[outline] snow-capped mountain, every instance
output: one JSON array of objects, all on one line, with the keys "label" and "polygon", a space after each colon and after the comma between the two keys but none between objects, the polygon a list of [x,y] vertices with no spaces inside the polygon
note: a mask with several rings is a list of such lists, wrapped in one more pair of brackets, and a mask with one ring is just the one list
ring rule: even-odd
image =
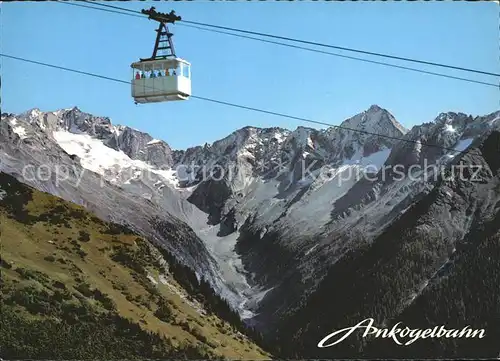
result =
[{"label": "snow-capped mountain", "polygon": [[[402,141],[396,143],[380,163],[374,161],[379,170],[365,173],[359,177],[357,171],[350,171],[347,165],[341,165],[340,171],[347,169],[344,181],[331,186],[331,192],[326,192],[326,188],[321,188],[313,192],[314,202],[303,197],[296,204],[297,212],[303,211],[301,217],[291,218],[293,207],[289,208],[287,214],[291,219],[282,223],[282,219],[272,224],[272,232],[262,236],[263,224],[254,219],[247,221],[242,229],[243,236],[238,243],[241,251],[247,255],[245,265],[248,270],[255,273],[257,282],[275,287],[261,306],[261,314],[256,318],[267,323],[273,319],[278,322],[293,310],[301,308],[308,297],[333,265],[349,255],[352,250],[372,243],[424,196],[432,191],[441,178],[442,172],[476,142],[480,141],[496,130],[500,129],[499,121],[500,111],[487,116],[474,118],[452,113],[442,114],[432,123],[414,127],[404,136]],[[465,221],[461,235],[466,234],[474,225]],[[430,226],[427,232],[439,232]],[[452,127],[456,132],[449,132]],[[496,156],[500,155],[498,147]]]},{"label": "snow-capped mountain", "polygon": [[[381,228],[374,234],[372,225],[377,225],[380,218],[371,204],[377,204],[378,210],[386,208],[392,192],[389,186],[379,192],[377,198],[356,209],[358,221],[352,223],[355,230],[363,227],[373,232],[353,234],[339,242],[334,233],[325,234],[326,243],[341,249],[347,241],[349,249],[340,256],[334,251],[326,252],[327,245],[323,245],[323,253],[336,258],[312,295],[290,316],[277,321],[279,325],[274,331],[275,338],[283,345],[288,345],[285,357],[298,353],[316,358],[430,358],[493,358],[499,351],[500,326],[498,308],[500,304],[500,267],[498,260],[500,253],[500,131],[496,129],[476,138],[465,151],[456,155],[436,182],[428,182],[426,189],[413,197],[410,205],[392,217],[389,225]],[[420,339],[412,345],[401,346],[391,340],[376,340],[353,335],[335,347],[320,349],[317,342],[331,332],[353,325],[367,318],[373,318],[376,324],[389,330],[398,324],[414,329],[426,329],[438,324],[460,329],[466,325],[486,330],[486,337],[475,342],[469,338],[455,339]],[[458,130],[463,116],[454,114],[441,116],[425,135],[446,141],[447,137],[436,135],[435,130],[444,128],[440,120],[451,118],[449,124]],[[498,118],[498,112],[493,116],[478,118],[475,127],[482,128],[481,124]],[[312,262],[306,257],[302,257],[301,263]],[[462,174],[452,172],[464,169]],[[290,280],[288,286],[298,283]],[[466,133],[467,140],[473,134]]]},{"label": "snow-capped mountain", "polygon": [[[216,289],[257,325],[263,324],[272,328],[301,308],[331,268],[351,250],[375,240],[416,202],[434,189],[437,179],[422,176],[422,170],[415,170],[411,166],[448,165],[473,144],[500,127],[500,111],[481,117],[450,113],[442,113],[434,121],[406,129],[386,110],[374,105],[367,110],[344,121],[339,126],[321,130],[302,127],[295,129],[245,127],[214,143],[182,150],[173,150],[163,141],[132,128],[111,124],[109,118],[93,116],[74,108],[50,112],[35,109],[19,115],[2,114],[0,140],[0,169],[35,187],[83,205],[102,217],[124,223],[163,244],[197,272],[208,277]],[[47,180],[26,172],[27,166],[32,171],[47,163],[54,171],[64,169],[70,175],[60,180],[53,171]],[[401,166],[401,173],[395,173],[396,166]],[[178,234],[174,241],[169,232]]]},{"label": "snow-capped mountain", "polygon": [[18,116],[3,114],[0,124],[0,171],[7,173],[36,188],[84,206],[103,219],[123,224],[164,247],[178,259],[209,280],[216,289],[228,298],[232,296],[221,277],[216,264],[206,247],[192,229],[193,225],[206,223],[206,215],[184,200],[182,192],[174,191],[175,187],[171,186],[171,174],[140,160],[132,159],[122,150],[116,150],[105,145],[104,141],[118,140],[117,144],[131,154],[142,141],[147,149],[152,138],[140,132],[135,133],[122,127],[112,127],[106,118],[93,117],[74,108],[55,112],[43,113],[35,109]]}]

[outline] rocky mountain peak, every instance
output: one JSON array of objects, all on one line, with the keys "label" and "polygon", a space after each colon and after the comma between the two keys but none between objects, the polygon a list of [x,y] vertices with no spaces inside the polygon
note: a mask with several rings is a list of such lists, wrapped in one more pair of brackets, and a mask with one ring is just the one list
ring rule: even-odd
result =
[{"label": "rocky mountain peak", "polygon": [[405,127],[400,124],[390,112],[376,105],[372,105],[370,108],[342,122],[340,126],[328,128],[324,133],[333,147],[335,156],[332,158],[337,160],[348,159],[355,155],[366,157],[372,154],[394,146],[398,141],[398,139],[404,136],[408,131]]},{"label": "rocky mountain peak", "polygon": [[381,108],[381,107],[375,104],[371,105],[368,109],[367,112],[377,112],[384,109]]},{"label": "rocky mountain peak", "polygon": [[401,136],[407,133],[407,129],[399,123],[391,113],[385,109],[382,108],[377,105],[372,105],[369,109],[358,114],[348,119],[341,123],[341,126],[347,128],[361,130],[369,132],[375,132],[379,134],[394,136]]}]

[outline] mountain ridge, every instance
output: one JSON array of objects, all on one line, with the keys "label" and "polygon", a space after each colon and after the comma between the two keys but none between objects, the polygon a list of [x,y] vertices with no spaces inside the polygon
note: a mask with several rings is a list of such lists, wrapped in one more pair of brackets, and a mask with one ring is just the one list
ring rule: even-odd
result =
[{"label": "mountain ridge", "polygon": [[[135,128],[120,124],[112,124],[109,117],[94,116],[81,110],[77,105],[72,107],[61,109],[54,111],[42,111],[38,108],[33,108],[17,115],[21,118],[26,118],[32,121],[42,115],[44,115],[44,119],[39,121],[39,123],[52,123],[53,119],[46,120],[45,116],[51,114],[57,117],[62,115],[65,122],[66,130],[75,129],[90,133],[90,135],[100,135],[95,130],[88,132],[88,130],[93,128],[88,126],[90,125],[84,121],[91,120],[102,122],[105,129],[107,124],[110,129],[110,133],[113,132],[111,128],[116,128],[115,133],[118,133],[126,129],[139,133],[150,139],[148,141],[156,140],[166,143],[166,141],[154,138],[147,133],[139,130]],[[408,130],[399,123],[398,123],[392,114],[385,109],[377,105],[371,105],[368,109],[362,112],[344,120],[337,126],[333,125],[322,130],[327,132],[340,126],[352,125],[352,122],[359,117],[365,115],[372,115],[381,112],[388,117],[395,127],[400,129],[404,133]],[[290,133],[294,131],[292,130],[280,127],[269,127],[245,126],[231,132],[229,135],[224,138],[205,144],[211,147],[216,143],[222,141],[228,137],[248,130],[265,131],[271,131],[273,130]],[[183,149],[172,149],[172,151],[178,152],[200,147],[200,145]],[[301,128],[312,130],[318,130],[315,128],[303,126],[299,126],[295,131]],[[16,114],[4,112],[2,116],[13,116]],[[95,125],[95,122],[90,122],[91,125]],[[355,125],[352,129],[357,129]]]},{"label": "mountain ridge", "polygon": [[[113,131],[109,119],[85,115],[74,109],[50,115],[52,124],[62,124],[64,129],[52,129],[48,121],[44,132],[39,124],[48,114],[26,112],[24,120],[11,115],[2,114],[4,144],[0,145],[3,168],[21,178],[20,169],[33,155],[27,155],[28,149],[42,151],[42,145],[51,149],[50,157],[36,156],[48,163],[59,160],[61,150],[75,157],[64,156],[65,164],[93,171],[93,176],[84,179],[84,189],[68,188],[64,196],[68,198],[85,191],[78,201],[101,212],[99,202],[91,198],[97,182],[103,179],[111,185],[105,192],[116,192],[120,210],[134,204],[137,211],[122,215],[109,204],[104,207],[121,220],[143,225],[143,212],[138,205],[145,204],[146,213],[156,213],[160,223],[169,214],[189,228],[198,240],[179,248],[176,254],[201,273],[209,271],[212,286],[232,304],[248,322],[264,329],[279,327],[280,319],[292,317],[316,291],[332,267],[346,257],[357,242],[369,244],[436,187],[439,174],[435,171],[428,180],[411,169],[427,163],[446,168],[461,154],[500,126],[500,111],[477,117],[455,112],[440,113],[435,120],[405,129],[384,109],[374,105],[369,109],[342,122],[340,126],[321,130],[305,127],[295,129],[244,127],[215,142],[182,150],[173,150],[165,143],[141,132],[118,127]],[[35,186],[63,196],[50,182],[39,182]],[[397,180],[391,167],[402,165],[404,179]],[[353,132],[341,126],[357,126],[361,132]],[[35,128],[20,129],[25,120]],[[16,163],[13,155],[21,153],[24,158]],[[191,256],[204,248],[199,258]],[[422,144],[433,144],[437,147],[426,147]]]}]

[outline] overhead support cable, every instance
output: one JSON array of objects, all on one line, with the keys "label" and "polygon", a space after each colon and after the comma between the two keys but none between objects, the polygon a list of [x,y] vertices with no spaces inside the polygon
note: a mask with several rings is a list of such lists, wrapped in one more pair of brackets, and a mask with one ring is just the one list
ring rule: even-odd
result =
[{"label": "overhead support cable", "polygon": [[[182,19],[181,22],[194,25],[242,33],[283,40],[321,47],[330,48],[338,50],[353,52],[368,55],[415,63],[457,70],[491,76],[500,77],[500,73],[496,73],[492,72],[469,68],[445,64],[434,62],[399,56],[345,47],[306,40],[271,34],[254,31],[235,28],[199,22]],[[83,0],[81,1],[83,2],[103,7],[111,8],[132,13],[141,14],[141,12],[129,9],[93,1]]]},{"label": "overhead support cable", "polygon": [[[368,63],[404,70],[411,71],[418,73],[456,80],[483,85],[498,88],[500,89],[500,83],[498,84],[478,80],[440,73],[399,65],[347,55],[327,51],[308,47],[281,42],[263,39],[246,35],[239,34],[226,31],[213,29],[200,26],[179,23],[177,25],[209,32],[217,33],[271,44],[291,48],[342,58]],[[71,2],[56,0],[60,3],[96,10],[104,11],[121,15],[129,16],[147,19],[147,17],[133,10],[127,9],[131,12],[124,12],[102,8]],[[112,8],[121,8],[110,5],[106,5]],[[89,1],[84,1],[90,4],[93,3]]]}]

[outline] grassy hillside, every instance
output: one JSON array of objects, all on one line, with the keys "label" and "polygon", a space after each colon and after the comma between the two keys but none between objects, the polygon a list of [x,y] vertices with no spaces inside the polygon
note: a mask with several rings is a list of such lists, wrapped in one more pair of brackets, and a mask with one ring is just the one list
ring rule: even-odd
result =
[{"label": "grassy hillside", "polygon": [[173,269],[180,269],[152,244],[123,227],[101,221],[81,207],[23,185],[4,173],[0,173],[0,226],[1,248],[0,269],[2,273],[0,331],[0,356],[7,359],[50,358],[82,359],[87,358],[199,358],[268,359],[268,355],[232,326],[211,312],[180,285]]}]

